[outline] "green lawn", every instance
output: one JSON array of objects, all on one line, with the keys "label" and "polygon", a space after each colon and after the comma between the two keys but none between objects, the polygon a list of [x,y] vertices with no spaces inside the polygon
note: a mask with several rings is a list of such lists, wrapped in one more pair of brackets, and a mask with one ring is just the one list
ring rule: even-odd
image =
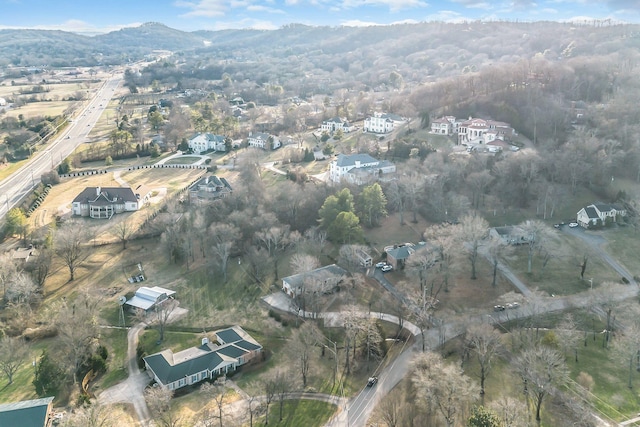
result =
[{"label": "green lawn", "polygon": [[200,160],[200,157],[190,156],[179,156],[181,157],[176,157],[168,160],[164,163],[168,165],[179,164],[192,164]]},{"label": "green lawn", "polygon": [[633,227],[627,225],[622,227],[612,227],[604,230],[591,232],[600,235],[606,239],[608,243],[603,247],[634,276],[640,276],[640,263],[638,263],[638,253],[640,253],[640,233]]},{"label": "green lawn", "polygon": [[[283,403],[283,418],[280,422],[280,406],[279,402],[274,402],[270,405],[268,425],[282,427],[300,427],[298,426],[312,427],[321,426],[325,424],[337,409],[335,405],[319,401],[305,400],[288,400]],[[263,416],[259,422],[264,421]]]},{"label": "green lawn", "polygon": [[101,343],[106,346],[109,352],[107,372],[101,376],[92,388],[94,392],[98,389],[105,389],[127,378],[128,374],[126,368],[127,361],[126,357],[127,349],[127,329],[103,329],[101,332]]}]

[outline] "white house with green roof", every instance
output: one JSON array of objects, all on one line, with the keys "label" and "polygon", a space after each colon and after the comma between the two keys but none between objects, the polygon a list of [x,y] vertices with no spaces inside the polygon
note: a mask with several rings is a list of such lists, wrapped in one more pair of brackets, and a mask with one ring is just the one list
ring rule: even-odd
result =
[{"label": "white house with green roof", "polygon": [[168,349],[143,358],[147,372],[153,380],[162,385],[174,390],[233,372],[239,367],[256,359],[262,352],[262,346],[238,325],[223,329],[215,332],[217,343],[212,343],[207,338],[203,338],[201,346],[191,348],[175,353]]},{"label": "white house with green roof", "polygon": [[47,397],[38,399],[10,403],[0,404],[0,427],[11,427],[15,426],[24,427],[51,427],[53,420],[53,407],[52,403],[55,397]]},{"label": "white house with green roof", "polygon": [[329,178],[332,183],[338,184],[343,180],[359,185],[378,180],[382,175],[396,173],[396,165],[386,160],[379,160],[374,158],[368,154],[350,154],[352,155],[339,154],[336,159],[330,163]]}]

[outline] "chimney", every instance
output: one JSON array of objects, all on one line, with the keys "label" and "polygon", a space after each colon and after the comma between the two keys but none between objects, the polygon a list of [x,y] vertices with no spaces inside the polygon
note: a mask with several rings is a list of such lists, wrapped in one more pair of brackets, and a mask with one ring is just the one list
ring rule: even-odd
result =
[{"label": "chimney", "polygon": [[96,188],[96,196],[99,196],[101,192],[101,187],[99,186],[97,187]]},{"label": "chimney", "polygon": [[202,342],[201,340],[203,346],[208,344],[209,343],[209,339],[206,337],[202,338]]}]

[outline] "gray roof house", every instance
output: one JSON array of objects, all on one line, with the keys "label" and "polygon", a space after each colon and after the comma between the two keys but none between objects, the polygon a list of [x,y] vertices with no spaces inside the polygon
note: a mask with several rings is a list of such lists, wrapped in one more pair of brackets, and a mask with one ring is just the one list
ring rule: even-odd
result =
[{"label": "gray roof house", "polygon": [[133,297],[125,302],[125,305],[134,310],[138,310],[148,312],[167,299],[174,298],[176,292],[171,290],[156,286],[154,287],[140,287],[135,293]]},{"label": "gray roof house", "polygon": [[413,243],[406,243],[385,247],[384,250],[387,255],[387,262],[391,265],[396,269],[403,267],[406,261],[412,254],[421,249],[426,248],[432,248],[432,246],[427,244],[426,242],[422,241],[414,245]]},{"label": "gray roof house", "polygon": [[491,228],[489,231],[489,234],[491,238],[499,239],[503,244],[515,245],[526,244],[529,242],[529,238],[526,233],[521,227],[517,226],[509,226],[505,225],[505,226]]},{"label": "gray roof house", "polygon": [[109,219],[115,214],[126,212],[136,211],[140,208],[141,200],[145,195],[137,194],[129,187],[86,187],[72,202],[72,214],[79,216],[88,216],[92,218]]},{"label": "gray roof house", "polygon": [[238,325],[223,329],[215,332],[217,344],[209,342],[208,338],[203,338],[201,345],[175,353],[168,349],[143,358],[147,372],[157,383],[174,390],[235,371],[238,367],[246,364],[256,359],[262,352],[262,346]]},{"label": "gray roof house", "polygon": [[576,219],[578,224],[585,228],[597,226],[604,226],[608,221],[615,222],[618,216],[626,216],[626,210],[618,205],[597,202],[587,206],[578,211]]},{"label": "gray roof house", "polygon": [[200,204],[209,201],[220,199],[226,197],[232,193],[232,187],[226,179],[222,177],[220,178],[214,175],[209,176],[205,176],[201,178],[189,187],[189,199],[190,203]]},{"label": "gray roof house", "polygon": [[330,293],[338,286],[348,272],[334,263],[327,266],[321,267],[311,271],[286,277],[282,279],[282,290],[289,296],[293,298],[306,292],[313,292]]},{"label": "gray roof house", "polygon": [[394,164],[386,160],[378,160],[367,154],[354,154],[350,155],[340,154],[330,164],[329,177],[331,182],[336,183],[340,183],[343,179],[359,185],[376,180],[383,175],[395,173],[396,167]]},{"label": "gray roof house", "polygon": [[47,397],[38,399],[10,403],[0,404],[0,427],[11,427],[15,426],[26,427],[50,427],[53,421],[52,404],[54,397]]},{"label": "gray roof house", "polygon": [[364,122],[363,128],[363,132],[378,133],[376,134],[388,133],[394,130],[395,125],[405,123],[406,119],[400,116],[394,114],[388,113],[374,113],[374,115],[367,118]]},{"label": "gray roof house", "polygon": [[323,121],[321,125],[321,131],[334,132],[340,130],[345,133],[351,132],[354,128],[347,120],[339,117],[334,117],[334,118]]},{"label": "gray roof house", "polygon": [[214,150],[212,151],[225,152],[226,150],[225,137],[221,135],[217,135],[209,133],[196,133],[189,139],[188,144],[189,148],[196,154],[200,154],[202,152],[209,151]]}]

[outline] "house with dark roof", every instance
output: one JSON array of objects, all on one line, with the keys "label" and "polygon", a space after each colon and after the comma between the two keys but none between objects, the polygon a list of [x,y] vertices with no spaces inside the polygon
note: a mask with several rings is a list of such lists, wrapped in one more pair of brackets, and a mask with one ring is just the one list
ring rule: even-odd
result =
[{"label": "house with dark roof", "polygon": [[92,218],[105,219],[109,219],[115,214],[136,211],[141,207],[142,201],[146,196],[139,193],[136,194],[130,187],[87,187],[72,201],[72,214],[79,216],[88,216]]},{"label": "house with dark roof", "polygon": [[196,154],[199,154],[206,151],[212,151],[223,152],[227,151],[226,143],[225,140],[226,140],[225,136],[208,133],[197,133],[192,136],[188,141],[188,145],[192,152]]},{"label": "house with dark roof", "polygon": [[414,245],[413,243],[405,243],[388,246],[384,248],[387,257],[386,259],[388,264],[392,265],[395,270],[404,266],[408,258],[417,251],[423,249],[428,249],[428,246],[426,242],[422,241]]},{"label": "house with dark roof", "polygon": [[169,299],[174,299],[176,292],[171,290],[156,286],[154,287],[141,287],[135,292],[134,296],[124,303],[133,311],[139,311],[148,312],[154,309],[158,305]]},{"label": "house with dark roof", "polygon": [[210,342],[208,338],[203,338],[200,346],[191,348],[175,353],[168,349],[143,358],[147,372],[151,378],[160,384],[174,390],[236,371],[239,367],[247,364],[257,359],[262,352],[262,346],[238,325],[215,332],[216,343]]},{"label": "house with dark roof", "polygon": [[327,294],[333,292],[339,285],[348,273],[347,271],[335,264],[325,266],[309,271],[282,278],[282,290],[290,297],[294,298],[305,293],[311,293],[318,292],[322,294]]},{"label": "house with dark roof", "polygon": [[0,427],[11,427],[15,426],[24,427],[51,427],[53,420],[53,408],[52,403],[55,397],[48,397],[37,399],[10,403],[0,404]]},{"label": "house with dark roof", "polygon": [[583,227],[587,228],[599,226],[603,226],[610,222],[616,222],[618,216],[626,216],[626,210],[618,205],[597,202],[583,208],[577,213],[576,222]]},{"label": "house with dark roof", "polygon": [[232,193],[232,188],[228,181],[225,178],[212,175],[210,176],[205,176],[201,178],[189,187],[189,202],[193,204],[202,204],[211,201],[227,197]]},{"label": "house with dark roof", "polygon": [[489,234],[491,238],[497,239],[504,244],[511,245],[515,245],[528,244],[530,236],[519,226],[512,226],[506,225],[504,226],[496,227],[489,229]]},{"label": "house with dark roof", "polygon": [[340,154],[330,163],[329,176],[331,182],[336,183],[340,183],[343,179],[355,184],[360,185],[376,180],[387,174],[391,174],[396,172],[396,165],[386,160],[378,160],[367,154],[354,154],[350,155]]}]

